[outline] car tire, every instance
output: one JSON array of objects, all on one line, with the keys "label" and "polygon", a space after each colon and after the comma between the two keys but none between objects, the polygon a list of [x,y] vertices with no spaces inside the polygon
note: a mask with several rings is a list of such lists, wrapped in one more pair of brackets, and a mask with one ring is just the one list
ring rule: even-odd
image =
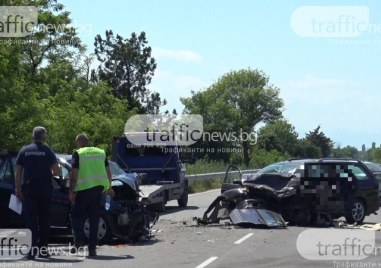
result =
[{"label": "car tire", "polygon": [[365,217],[366,211],[366,205],[364,201],[358,198],[356,199],[355,199],[352,205],[350,210],[348,212],[346,217],[345,215],[346,222],[350,224],[359,223],[357,224],[362,223]]},{"label": "car tire", "polygon": [[[108,219],[104,216],[106,215],[101,215],[100,217],[98,231],[98,244],[107,244],[111,242],[112,238],[112,233],[110,225]],[[89,219],[87,218],[84,223],[84,230],[85,238],[88,242],[89,236]]]},{"label": "car tire", "polygon": [[178,202],[179,207],[186,207],[188,202],[188,192],[189,194],[188,184],[186,184],[180,198],[177,200]]}]

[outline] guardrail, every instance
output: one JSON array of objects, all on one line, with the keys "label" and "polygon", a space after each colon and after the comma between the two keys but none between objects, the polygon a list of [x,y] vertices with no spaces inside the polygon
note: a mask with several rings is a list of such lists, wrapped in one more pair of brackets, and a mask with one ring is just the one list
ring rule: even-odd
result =
[{"label": "guardrail", "polygon": [[[196,174],[186,176],[189,181],[199,180],[216,179],[221,179],[225,177],[226,172],[216,172],[214,173]],[[250,173],[254,173],[259,170],[257,169],[253,169],[255,170],[242,170],[241,173],[243,174]],[[234,174],[239,172],[238,171],[231,171],[230,174]]]}]

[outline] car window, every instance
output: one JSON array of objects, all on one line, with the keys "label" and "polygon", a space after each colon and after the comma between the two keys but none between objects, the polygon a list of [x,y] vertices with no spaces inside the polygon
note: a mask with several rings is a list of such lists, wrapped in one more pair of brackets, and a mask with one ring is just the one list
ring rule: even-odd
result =
[{"label": "car window", "polygon": [[299,163],[295,163],[291,162],[286,164],[285,164],[281,167],[280,172],[281,173],[294,173],[298,168],[299,170],[302,165],[303,167],[303,164]]},{"label": "car window", "polygon": [[352,172],[355,177],[359,180],[368,180],[369,178],[364,170],[359,166],[353,165],[348,166],[349,170],[350,168]]},{"label": "car window", "polygon": [[279,173],[281,169],[282,164],[272,164],[270,165],[265,167],[260,170],[260,173]]}]

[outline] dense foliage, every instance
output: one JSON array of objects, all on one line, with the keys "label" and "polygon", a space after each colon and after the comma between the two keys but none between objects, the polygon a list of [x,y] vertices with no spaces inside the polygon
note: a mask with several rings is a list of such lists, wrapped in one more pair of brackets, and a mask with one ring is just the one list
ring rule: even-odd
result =
[{"label": "dense foliage", "polygon": [[[120,39],[117,47],[110,46],[112,33],[108,33],[108,43],[101,45],[107,50],[108,54],[101,58],[101,54],[106,52],[99,45],[102,41],[101,36],[97,36],[96,41],[98,45],[96,52],[101,63],[99,69],[91,71],[92,59],[86,56],[86,51],[77,35],[76,30],[70,27],[71,20],[68,12],[64,10],[64,6],[55,0],[48,0],[30,1],[24,0],[12,1],[2,1],[2,5],[32,5],[38,7],[38,25],[31,35],[21,39],[23,43],[0,43],[0,148],[16,151],[23,145],[31,140],[31,131],[35,125],[44,125],[48,131],[47,143],[57,152],[64,153],[70,153],[74,147],[74,140],[76,135],[84,132],[90,136],[93,143],[109,151],[111,144],[112,136],[122,135],[126,120],[132,115],[143,109],[157,111],[161,104],[159,93],[150,93],[155,102],[147,102],[147,90],[143,85],[149,84],[150,78],[144,72],[147,67],[137,60],[134,67],[137,71],[118,69],[117,74],[123,77],[127,76],[122,72],[128,72],[130,76],[139,77],[138,87],[133,87],[134,96],[130,96],[124,91],[119,94],[115,94],[120,88],[111,77],[109,70],[106,66],[110,66],[110,55],[121,53],[118,49],[122,47],[136,58],[141,54],[149,57],[151,49],[147,44],[144,32],[138,36],[133,33],[137,40]],[[150,57],[151,67],[147,72],[153,73],[156,61]],[[139,42],[140,46],[127,46],[132,42]],[[46,25],[55,25],[54,29],[46,30]],[[100,79],[90,79],[90,72],[95,77]],[[141,51],[142,44],[146,47]]]}]

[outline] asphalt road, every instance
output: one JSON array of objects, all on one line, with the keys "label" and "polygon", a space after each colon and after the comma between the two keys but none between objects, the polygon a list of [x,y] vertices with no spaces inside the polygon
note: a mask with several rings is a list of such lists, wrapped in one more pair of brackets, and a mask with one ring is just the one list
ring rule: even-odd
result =
[{"label": "asphalt road", "polygon": [[[192,268],[243,267],[381,267],[381,232],[369,231],[357,229],[317,228],[313,229],[322,241],[328,241],[332,233],[336,234],[355,235],[359,236],[359,241],[364,238],[363,234],[370,232],[375,235],[375,245],[380,248],[376,253],[361,260],[349,260],[346,256],[341,260],[322,260],[323,256],[317,256],[318,260],[307,260],[300,255],[296,246],[298,237],[306,238],[301,232],[311,228],[293,226],[282,229],[251,229],[239,228],[223,224],[212,226],[197,226],[192,217],[200,217],[220,191],[216,190],[189,196],[189,207],[184,210],[179,209],[176,202],[167,203],[167,211],[161,215],[153,231],[153,236],[150,241],[134,244],[127,244],[117,241],[110,245],[103,245],[98,248],[98,257],[94,259],[83,258],[82,256],[70,256],[68,249],[68,244],[71,240],[66,237],[55,237],[52,242],[52,246],[58,250],[56,255],[47,260],[27,261],[29,262],[20,261],[9,263],[0,263],[0,267],[108,267],[112,268],[121,267],[145,267],[174,268],[187,267]],[[371,215],[364,220],[370,223],[381,223],[381,216]],[[343,256],[342,250],[337,256]],[[361,249],[359,245],[356,249]]]}]

